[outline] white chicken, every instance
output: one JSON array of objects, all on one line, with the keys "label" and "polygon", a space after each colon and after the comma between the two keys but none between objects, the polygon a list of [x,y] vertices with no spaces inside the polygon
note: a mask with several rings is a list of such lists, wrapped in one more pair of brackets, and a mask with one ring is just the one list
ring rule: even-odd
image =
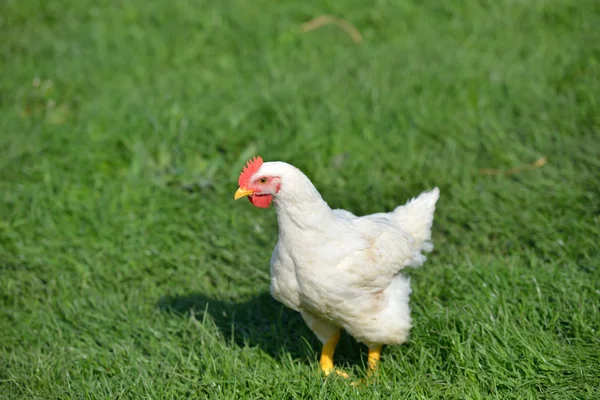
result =
[{"label": "white chicken", "polygon": [[[368,360],[369,372],[376,370],[383,344],[402,344],[407,340],[411,326],[409,299],[411,291],[410,280],[399,273],[403,268],[420,266],[427,258],[421,254],[432,250],[431,231],[436,203],[440,195],[437,187],[388,213],[378,213],[359,217],[340,209],[332,210],[323,199],[308,177],[295,167],[283,162],[266,162],[256,157],[247,163],[239,178],[239,188],[235,194],[234,199],[248,196],[251,204],[265,209],[273,202],[276,209],[279,231],[278,240],[271,258],[271,295],[288,307],[299,312],[309,327],[323,344],[319,365],[326,376],[334,371],[333,356],[342,329],[369,347]],[[341,376],[348,377],[346,373],[336,370]]]}]

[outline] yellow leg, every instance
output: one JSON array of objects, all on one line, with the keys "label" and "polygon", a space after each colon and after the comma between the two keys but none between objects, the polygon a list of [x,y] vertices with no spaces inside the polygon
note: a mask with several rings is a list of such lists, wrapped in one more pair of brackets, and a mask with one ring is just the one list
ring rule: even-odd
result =
[{"label": "yellow leg", "polygon": [[[323,373],[327,376],[334,370],[333,359],[335,349],[340,339],[340,332],[338,331],[331,339],[324,344],[322,350],[320,360],[320,366]],[[345,378],[350,377],[346,373],[341,371],[335,370],[337,374]]]},{"label": "yellow leg", "polygon": [[368,361],[368,365],[367,378],[356,381],[352,383],[352,386],[361,386],[365,384],[368,384],[369,380],[376,371],[379,363],[382,346],[381,345],[369,346]]},{"label": "yellow leg", "polygon": [[368,375],[369,376],[374,372],[376,371],[380,359],[380,355],[382,347],[381,345],[376,345],[374,346],[370,346],[369,348],[368,359],[369,368]]}]

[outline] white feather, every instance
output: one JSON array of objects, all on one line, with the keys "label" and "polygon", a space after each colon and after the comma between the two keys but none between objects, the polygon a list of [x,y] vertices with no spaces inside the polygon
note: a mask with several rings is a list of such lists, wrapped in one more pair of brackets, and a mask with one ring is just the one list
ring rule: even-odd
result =
[{"label": "white feather", "polygon": [[421,266],[426,259],[421,252],[432,250],[431,233],[434,212],[439,193],[437,187],[389,213],[380,213],[359,217],[345,210],[331,210],[309,179],[297,168],[282,162],[263,163],[257,174],[281,177],[281,189],[274,198],[279,228],[279,238],[271,259],[271,294],[287,306],[301,313],[308,325],[324,343],[339,328],[343,328],[356,339],[367,344],[401,344],[407,340],[411,325],[409,298],[411,291],[409,279],[401,275],[399,271],[408,266]]}]

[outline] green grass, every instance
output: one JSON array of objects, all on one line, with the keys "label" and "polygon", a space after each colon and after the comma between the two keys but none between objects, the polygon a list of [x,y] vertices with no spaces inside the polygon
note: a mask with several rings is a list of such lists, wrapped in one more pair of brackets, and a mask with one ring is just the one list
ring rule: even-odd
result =
[{"label": "green grass", "polygon": [[[0,397],[9,399],[122,398],[306,399],[310,398],[479,399],[599,399],[600,388],[600,3],[594,0],[402,1],[174,1],[3,0],[0,13]],[[232,201],[242,162],[258,153],[267,160],[285,160],[304,170],[332,207],[343,207],[360,214],[388,210],[426,189],[439,185],[442,193],[434,225],[435,250],[423,268],[412,271],[414,329],[406,346],[385,347],[378,382],[357,390],[340,378],[322,379],[317,367],[318,342],[299,317],[269,297],[269,262],[278,231],[273,210],[257,210],[246,201]],[[349,20],[364,34],[364,44],[356,45],[335,25],[302,34],[299,25],[320,14],[334,14]],[[358,377],[364,372],[365,348],[344,335],[335,363]],[[480,168],[511,168],[547,156],[546,166],[508,176],[481,175]]]}]

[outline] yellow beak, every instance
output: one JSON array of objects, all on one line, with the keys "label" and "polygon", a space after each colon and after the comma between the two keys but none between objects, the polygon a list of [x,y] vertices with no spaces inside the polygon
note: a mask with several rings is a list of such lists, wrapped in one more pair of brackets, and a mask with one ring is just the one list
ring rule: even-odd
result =
[{"label": "yellow beak", "polygon": [[255,192],[252,190],[248,190],[244,188],[239,188],[236,192],[234,196],[234,199],[237,200],[243,197],[245,197],[253,194]]}]

